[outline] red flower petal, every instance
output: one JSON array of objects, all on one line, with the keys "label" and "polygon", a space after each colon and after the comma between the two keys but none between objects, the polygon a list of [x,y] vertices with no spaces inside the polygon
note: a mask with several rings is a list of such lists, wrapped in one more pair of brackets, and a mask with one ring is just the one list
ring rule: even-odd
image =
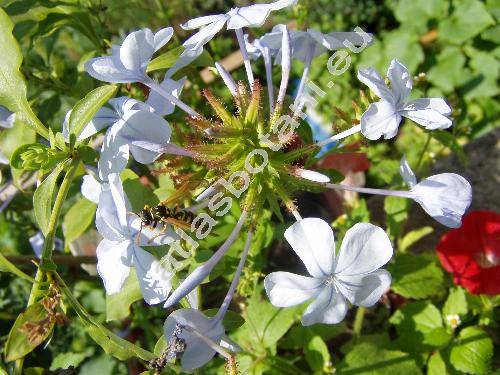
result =
[{"label": "red flower petal", "polygon": [[474,294],[486,294],[493,295],[500,294],[500,215],[490,211],[474,211],[465,216],[461,227],[450,231],[442,237],[437,247],[438,256],[444,268],[449,272],[453,274],[454,282],[461,285]]}]

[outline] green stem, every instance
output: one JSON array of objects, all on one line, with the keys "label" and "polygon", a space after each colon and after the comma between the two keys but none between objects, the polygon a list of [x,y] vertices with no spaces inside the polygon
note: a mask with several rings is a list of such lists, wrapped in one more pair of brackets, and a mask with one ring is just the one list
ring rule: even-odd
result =
[{"label": "green stem", "polygon": [[430,144],[431,138],[432,140],[432,135],[429,133],[425,144],[419,159],[415,168],[416,173],[419,174],[422,163],[425,155]]},{"label": "green stem", "polygon": [[[51,260],[52,253],[57,225],[63,203],[66,198],[70,186],[76,171],[79,164],[79,160],[73,160],[70,165],[68,170],[59,189],[49,221],[48,232],[42,250],[41,261],[38,267],[30,295],[28,300],[27,307],[33,304],[38,296],[40,287],[45,277],[45,273],[42,269],[43,264]],[[15,363],[15,374],[22,374],[23,362],[23,357]]]},{"label": "green stem", "polygon": [[363,324],[364,316],[366,311],[365,307],[360,306],[357,310],[355,317],[353,328],[354,337],[356,338],[360,337]]}]

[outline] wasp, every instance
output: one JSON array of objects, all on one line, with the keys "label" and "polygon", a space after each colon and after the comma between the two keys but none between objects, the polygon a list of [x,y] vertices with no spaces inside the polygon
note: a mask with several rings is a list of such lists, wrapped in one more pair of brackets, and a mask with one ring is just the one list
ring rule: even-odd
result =
[{"label": "wasp", "polygon": [[[141,221],[141,225],[139,235],[144,227],[155,229],[160,225],[164,226],[159,233],[149,240],[148,242],[152,242],[155,238],[159,237],[167,232],[169,226],[167,224],[173,225],[182,229],[191,231],[191,225],[195,218],[195,216],[192,210],[180,208],[177,204],[173,206],[171,205],[187,194],[193,187],[193,182],[188,182],[180,187],[178,190],[167,199],[154,206],[146,205],[144,207],[139,213],[132,213],[139,217]],[[139,236],[137,240],[139,243]]]}]

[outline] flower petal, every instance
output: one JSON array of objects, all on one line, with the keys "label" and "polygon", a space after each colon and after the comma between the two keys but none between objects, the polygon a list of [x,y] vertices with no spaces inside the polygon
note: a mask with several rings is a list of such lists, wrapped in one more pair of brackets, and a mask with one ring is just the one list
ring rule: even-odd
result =
[{"label": "flower petal", "polygon": [[98,260],[97,263],[97,270],[104,283],[107,295],[118,293],[121,289],[130,271],[129,248],[131,245],[130,241],[123,241],[119,242],[103,239],[99,244],[96,250]]},{"label": "flower petal", "polygon": [[[135,140],[144,141],[148,141],[164,145],[169,142],[171,134],[171,130],[167,121],[154,113],[145,111],[129,111],[124,117],[125,124],[119,131],[119,139],[118,144],[130,144]],[[150,164],[162,154],[132,144],[129,149],[137,162],[144,164]]]},{"label": "flower petal", "polygon": [[111,191],[108,189],[102,191],[99,197],[99,202],[96,214],[95,224],[98,231],[104,238],[113,241],[122,241],[128,239],[128,229],[121,224],[116,206]]},{"label": "flower petal", "polygon": [[401,115],[397,113],[395,107],[389,102],[383,100],[372,104],[371,104],[361,117],[361,133],[367,138],[371,140],[376,140],[383,136],[386,140],[392,138],[397,134],[399,125],[401,121]]},{"label": "flower petal", "polygon": [[425,110],[430,109],[435,111],[445,116],[449,116],[452,112],[451,107],[447,104],[445,100],[441,98],[420,98],[411,101],[405,104],[405,109],[412,110]]},{"label": "flower petal", "polygon": [[124,67],[129,70],[136,72],[141,72],[145,70],[155,50],[154,42],[154,36],[151,30],[147,28],[130,33],[127,35],[120,48],[120,59]]},{"label": "flower petal", "polygon": [[370,223],[357,223],[347,231],[342,243],[336,262],[336,266],[334,271],[336,275],[347,276],[365,274],[376,270],[388,262],[391,258],[393,254],[392,246],[389,238],[384,230]]},{"label": "flower petal", "polygon": [[409,95],[412,89],[412,77],[407,68],[401,63],[397,59],[393,59],[388,69],[387,75],[391,84],[391,88],[396,101],[394,103],[403,103],[404,101]]},{"label": "flower petal", "polygon": [[12,128],[14,124],[15,118],[15,113],[12,112],[5,107],[1,105],[0,106],[0,127],[7,128]]},{"label": "flower petal", "polygon": [[395,97],[393,93],[387,86],[384,80],[375,69],[371,68],[366,68],[368,69],[358,70],[357,78],[363,83],[369,87],[371,91],[377,95],[380,98],[395,105],[397,102]]},{"label": "flower petal", "polygon": [[[169,341],[177,325],[192,327],[209,338],[218,343],[224,335],[224,328],[221,323],[213,324],[213,321],[205,316],[202,312],[194,309],[179,309],[170,314],[166,320],[164,326],[164,336]],[[179,337],[185,340],[186,349],[181,358],[182,371],[191,371],[201,367],[213,358],[215,354],[215,350],[211,349],[204,341],[184,330],[183,330]]]},{"label": "flower petal", "polygon": [[334,267],[334,260],[335,244],[333,232],[330,226],[324,220],[317,218],[306,218],[296,222],[285,231],[284,235],[287,240],[293,249],[300,258],[306,267],[311,276],[319,278],[327,276],[331,273]]},{"label": "flower petal", "polygon": [[452,121],[448,118],[440,113],[432,109],[416,110],[410,109],[410,106],[405,106],[401,113],[402,116],[406,117],[429,130],[442,129],[448,128],[452,125]]},{"label": "flower petal", "polygon": [[319,323],[330,324],[336,324],[340,322],[344,319],[348,309],[348,305],[346,299],[331,285],[324,288],[315,301],[311,303],[303,313],[301,321],[304,326],[308,326]]},{"label": "flower petal", "polygon": [[220,341],[219,345],[224,348],[229,350],[234,353],[243,351],[242,349],[237,343],[230,339],[227,335],[223,335]]},{"label": "flower petal", "polygon": [[92,136],[102,130],[114,124],[121,119],[116,112],[110,108],[102,107],[97,113],[93,119],[83,129],[81,133],[78,138],[78,142],[84,140]]},{"label": "flower petal", "polygon": [[277,307],[288,307],[300,304],[308,300],[317,296],[321,291],[325,283],[324,279],[322,279],[307,277],[286,272],[275,272],[266,276],[264,283],[266,292],[272,304]]},{"label": "flower petal", "polygon": [[339,276],[336,285],[342,294],[354,305],[368,307],[372,306],[379,301],[382,295],[387,292],[390,287],[391,281],[391,274],[385,270],[378,270],[365,275]]},{"label": "flower petal", "polygon": [[123,65],[117,56],[105,56],[91,59],[85,63],[84,67],[88,74],[94,78],[101,81],[113,83],[130,83],[139,81],[141,78],[135,72],[127,70]]},{"label": "flower petal", "polygon": [[102,145],[100,158],[98,163],[99,177],[103,180],[108,180],[110,174],[119,173],[124,170],[129,160],[130,146],[127,140],[119,136],[119,132],[124,125],[123,121],[110,128],[106,134]]},{"label": "flower petal", "polygon": [[[167,100],[162,96],[155,91],[151,91],[146,104],[153,108],[155,113],[160,116],[165,116],[170,114],[174,112],[175,107],[174,103]],[[167,77],[165,77],[163,81],[160,85],[164,90],[172,94],[174,97],[179,98],[187,78],[184,77],[178,81],[173,80]]]},{"label": "flower petal", "polygon": [[133,245],[133,265],[135,266],[142,294],[145,301],[150,305],[159,303],[165,300],[168,296],[172,288],[172,281],[173,274],[167,271],[153,255],[134,244]]},{"label": "flower petal", "polygon": [[184,30],[188,30],[197,29],[201,27],[222,19],[226,20],[226,18],[225,14],[219,14],[217,15],[211,15],[195,18],[181,25],[181,26]]},{"label": "flower petal", "polygon": [[321,173],[315,171],[299,168],[296,171],[297,175],[305,179],[316,182],[322,183],[326,183],[330,182],[330,178],[327,176]]},{"label": "flower petal", "polygon": [[411,191],[415,201],[419,203],[426,212],[436,220],[447,227],[453,228],[457,228],[461,226],[462,217],[467,209],[470,205],[472,198],[472,189],[469,182],[461,176],[453,173],[445,173],[431,176],[423,180],[413,187]]},{"label": "flower petal", "polygon": [[[209,42],[224,26],[226,22],[225,16],[222,18],[220,18],[213,22],[201,28],[197,33],[193,35],[184,42],[183,45],[187,50],[192,50],[197,51],[201,54],[200,48]],[[181,53],[181,58],[183,55]]]},{"label": "flower petal", "polygon": [[405,156],[404,155],[401,159],[399,168],[399,172],[401,176],[407,185],[411,188],[417,184],[417,180],[416,176],[413,171],[409,165],[407,160]]},{"label": "flower petal", "polygon": [[99,204],[99,197],[102,191],[101,182],[97,181],[94,176],[90,175],[83,176],[83,181],[81,187],[81,192],[84,197],[95,204]]},{"label": "flower petal", "polygon": [[161,48],[166,45],[173,35],[173,28],[171,27],[167,27],[160,30],[154,34],[154,41],[153,43],[155,52],[159,50]]}]

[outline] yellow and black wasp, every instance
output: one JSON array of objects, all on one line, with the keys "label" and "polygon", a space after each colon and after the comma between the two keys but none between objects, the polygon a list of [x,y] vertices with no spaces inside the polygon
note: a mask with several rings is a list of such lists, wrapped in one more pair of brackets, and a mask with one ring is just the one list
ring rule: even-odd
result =
[{"label": "yellow and black wasp", "polygon": [[144,207],[139,213],[133,213],[141,219],[141,225],[139,235],[144,227],[146,227],[154,230],[161,225],[163,226],[159,233],[149,240],[149,242],[166,233],[170,225],[178,227],[184,230],[191,231],[191,225],[195,218],[195,214],[188,209],[181,208],[176,204],[172,206],[172,203],[176,201],[185,194],[186,187],[183,187],[166,200],[154,206],[146,205]]}]

